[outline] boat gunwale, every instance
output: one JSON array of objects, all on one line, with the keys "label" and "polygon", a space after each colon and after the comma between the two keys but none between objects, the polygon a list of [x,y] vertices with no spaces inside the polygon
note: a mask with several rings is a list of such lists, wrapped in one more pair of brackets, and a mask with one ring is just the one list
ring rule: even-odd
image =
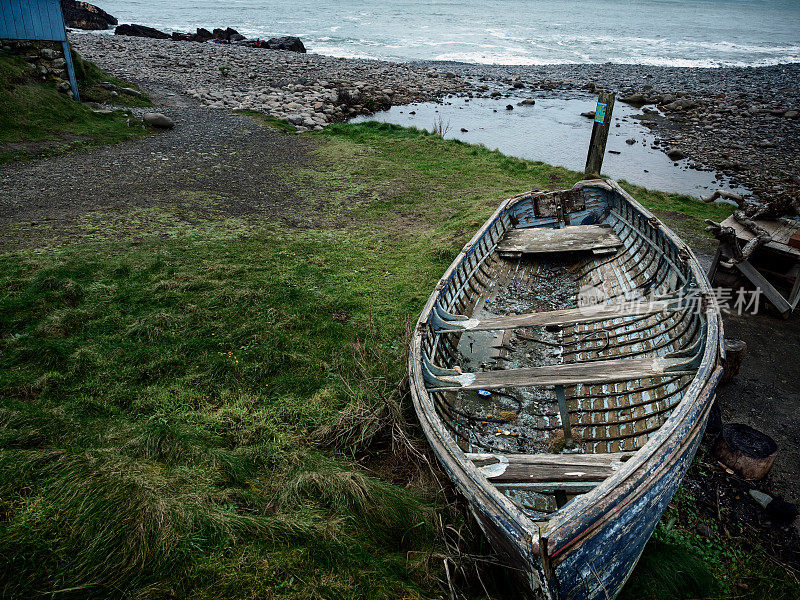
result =
[{"label": "boat gunwale", "polygon": [[[700,401],[709,402],[703,393],[718,375],[718,357],[723,355],[722,340],[722,325],[716,300],[696,257],[685,242],[626,192],[614,180],[584,180],[576,184],[573,189],[598,187],[617,194],[644,218],[658,225],[651,225],[660,231],[675,251],[684,252],[691,280],[709,300],[704,316],[707,325],[703,357],[688,389],[669,417],[644,445],[616,472],[591,491],[574,498],[569,504],[552,515],[548,520],[547,535],[543,537],[540,527],[502,493],[471,463],[446,427],[435,407],[431,397],[424,385],[422,375],[422,340],[430,315],[444,288],[452,279],[453,274],[488,230],[512,205],[533,197],[538,192],[527,192],[504,200],[472,237],[442,276],[421,312],[414,335],[409,361],[412,374],[412,395],[419,418],[428,439],[441,462],[446,462],[449,473],[462,492],[476,500],[478,494],[492,503],[480,503],[479,510],[496,514],[504,522],[510,517],[520,529],[526,529],[531,543],[530,551],[541,557],[540,541],[547,537],[548,547],[544,562],[550,563],[550,555],[554,558],[571,545],[586,528],[573,528],[573,533],[566,531],[568,523],[599,521],[624,496],[631,496],[626,504],[645,490],[647,486],[623,484],[650,463]],[[647,480],[646,472],[639,480]],[[525,535],[515,535],[519,539],[525,539]]]}]

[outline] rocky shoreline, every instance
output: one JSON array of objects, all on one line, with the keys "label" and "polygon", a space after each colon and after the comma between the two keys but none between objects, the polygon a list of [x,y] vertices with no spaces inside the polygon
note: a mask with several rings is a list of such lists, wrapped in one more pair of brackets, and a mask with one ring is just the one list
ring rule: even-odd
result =
[{"label": "rocky shoreline", "polygon": [[554,91],[584,92],[609,89],[642,109],[642,121],[654,130],[661,148],[690,157],[694,168],[719,170],[750,189],[760,198],[799,194],[800,173],[800,64],[753,68],[688,69],[626,65],[555,65],[515,67],[433,62],[423,63],[395,63],[373,60],[336,58],[314,54],[250,48],[238,45],[181,42],[134,37],[82,34],[69,37],[78,52],[113,74],[146,84],[177,85],[184,93],[210,108],[255,110],[288,120],[302,132],[393,106],[422,101],[437,101],[449,95],[480,97],[542,97]]},{"label": "rocky shoreline", "polygon": [[254,49],[246,46],[205,43],[188,43],[154,39],[119,36],[75,35],[69,39],[77,51],[114,75],[147,83],[178,84],[185,93],[209,108],[256,110],[289,121],[301,132],[314,129],[361,114],[368,114],[393,105],[436,100],[448,94],[467,93],[472,87],[463,79],[434,68],[370,60],[342,59],[319,55],[277,50]]},{"label": "rocky shoreline", "polygon": [[486,87],[501,82],[507,94],[518,95],[521,90],[540,95],[557,90],[568,91],[606,89],[618,92],[618,101],[626,101],[642,109],[641,121],[653,131],[662,150],[677,157],[688,157],[693,167],[721,172],[751,190],[759,200],[800,195],[800,63],[761,67],[696,68],[606,64],[594,65],[493,66],[438,63],[440,67],[450,69],[462,77],[480,80]]}]

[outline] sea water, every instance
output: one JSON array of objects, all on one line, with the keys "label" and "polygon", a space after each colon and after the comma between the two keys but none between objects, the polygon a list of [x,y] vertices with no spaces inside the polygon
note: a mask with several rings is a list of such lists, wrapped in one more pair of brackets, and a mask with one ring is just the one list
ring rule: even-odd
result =
[{"label": "sea water", "polygon": [[121,23],[138,23],[169,31],[232,26],[245,36],[298,35],[310,51],[341,57],[358,57],[391,60],[447,60],[492,64],[616,63],[698,67],[768,65],[800,61],[800,0],[306,0],[99,0],[93,2],[119,19]]}]

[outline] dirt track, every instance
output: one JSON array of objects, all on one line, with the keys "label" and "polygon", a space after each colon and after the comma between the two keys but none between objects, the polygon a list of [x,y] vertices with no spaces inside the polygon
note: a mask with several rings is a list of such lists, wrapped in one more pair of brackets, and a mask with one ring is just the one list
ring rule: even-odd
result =
[{"label": "dirt track", "polygon": [[169,89],[142,82],[157,107],[175,120],[176,128],[132,142],[97,148],[26,162],[0,165],[0,250],[47,245],[54,239],[70,240],[79,233],[74,224],[77,219],[98,208],[127,208],[170,207],[179,212],[184,208],[193,215],[205,208],[192,201],[199,194],[215,199],[213,210],[224,215],[261,214],[292,221],[298,199],[284,176],[285,165],[303,163],[307,150],[316,144],[306,137],[284,134],[271,128],[259,126],[250,116],[201,107]]}]

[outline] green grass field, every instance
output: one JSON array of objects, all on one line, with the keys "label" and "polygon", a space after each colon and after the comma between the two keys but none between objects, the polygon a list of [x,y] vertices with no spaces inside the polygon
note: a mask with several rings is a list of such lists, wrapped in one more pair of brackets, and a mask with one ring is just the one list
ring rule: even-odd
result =
[{"label": "green grass field", "polygon": [[[75,224],[87,234],[74,243],[43,239],[41,248],[0,254],[0,593],[3,597],[104,598],[441,598],[448,594],[442,556],[451,555],[454,538],[470,553],[489,552],[470,531],[446,487],[441,487],[404,441],[423,449],[404,386],[406,334],[435,283],[466,240],[506,196],[528,189],[567,187],[580,175],[391,125],[335,125],[314,136],[312,159],[283,174],[303,202],[292,210],[315,217],[318,227],[293,227],[257,216],[213,217],[183,221],[167,209],[108,213],[101,207]],[[738,571],[723,552],[710,563],[689,540],[664,534],[646,555],[630,586],[635,590],[669,590],[658,598],[729,597]],[[720,219],[729,208],[637,189],[639,200],[700,237],[703,217]],[[478,581],[454,576],[466,597],[488,597]],[[493,597],[502,597],[502,576],[483,575]],[[696,589],[688,590],[676,563],[692,570]],[[684,554],[677,558],[664,547],[679,547]],[[627,598],[656,597],[641,591]]]}]

